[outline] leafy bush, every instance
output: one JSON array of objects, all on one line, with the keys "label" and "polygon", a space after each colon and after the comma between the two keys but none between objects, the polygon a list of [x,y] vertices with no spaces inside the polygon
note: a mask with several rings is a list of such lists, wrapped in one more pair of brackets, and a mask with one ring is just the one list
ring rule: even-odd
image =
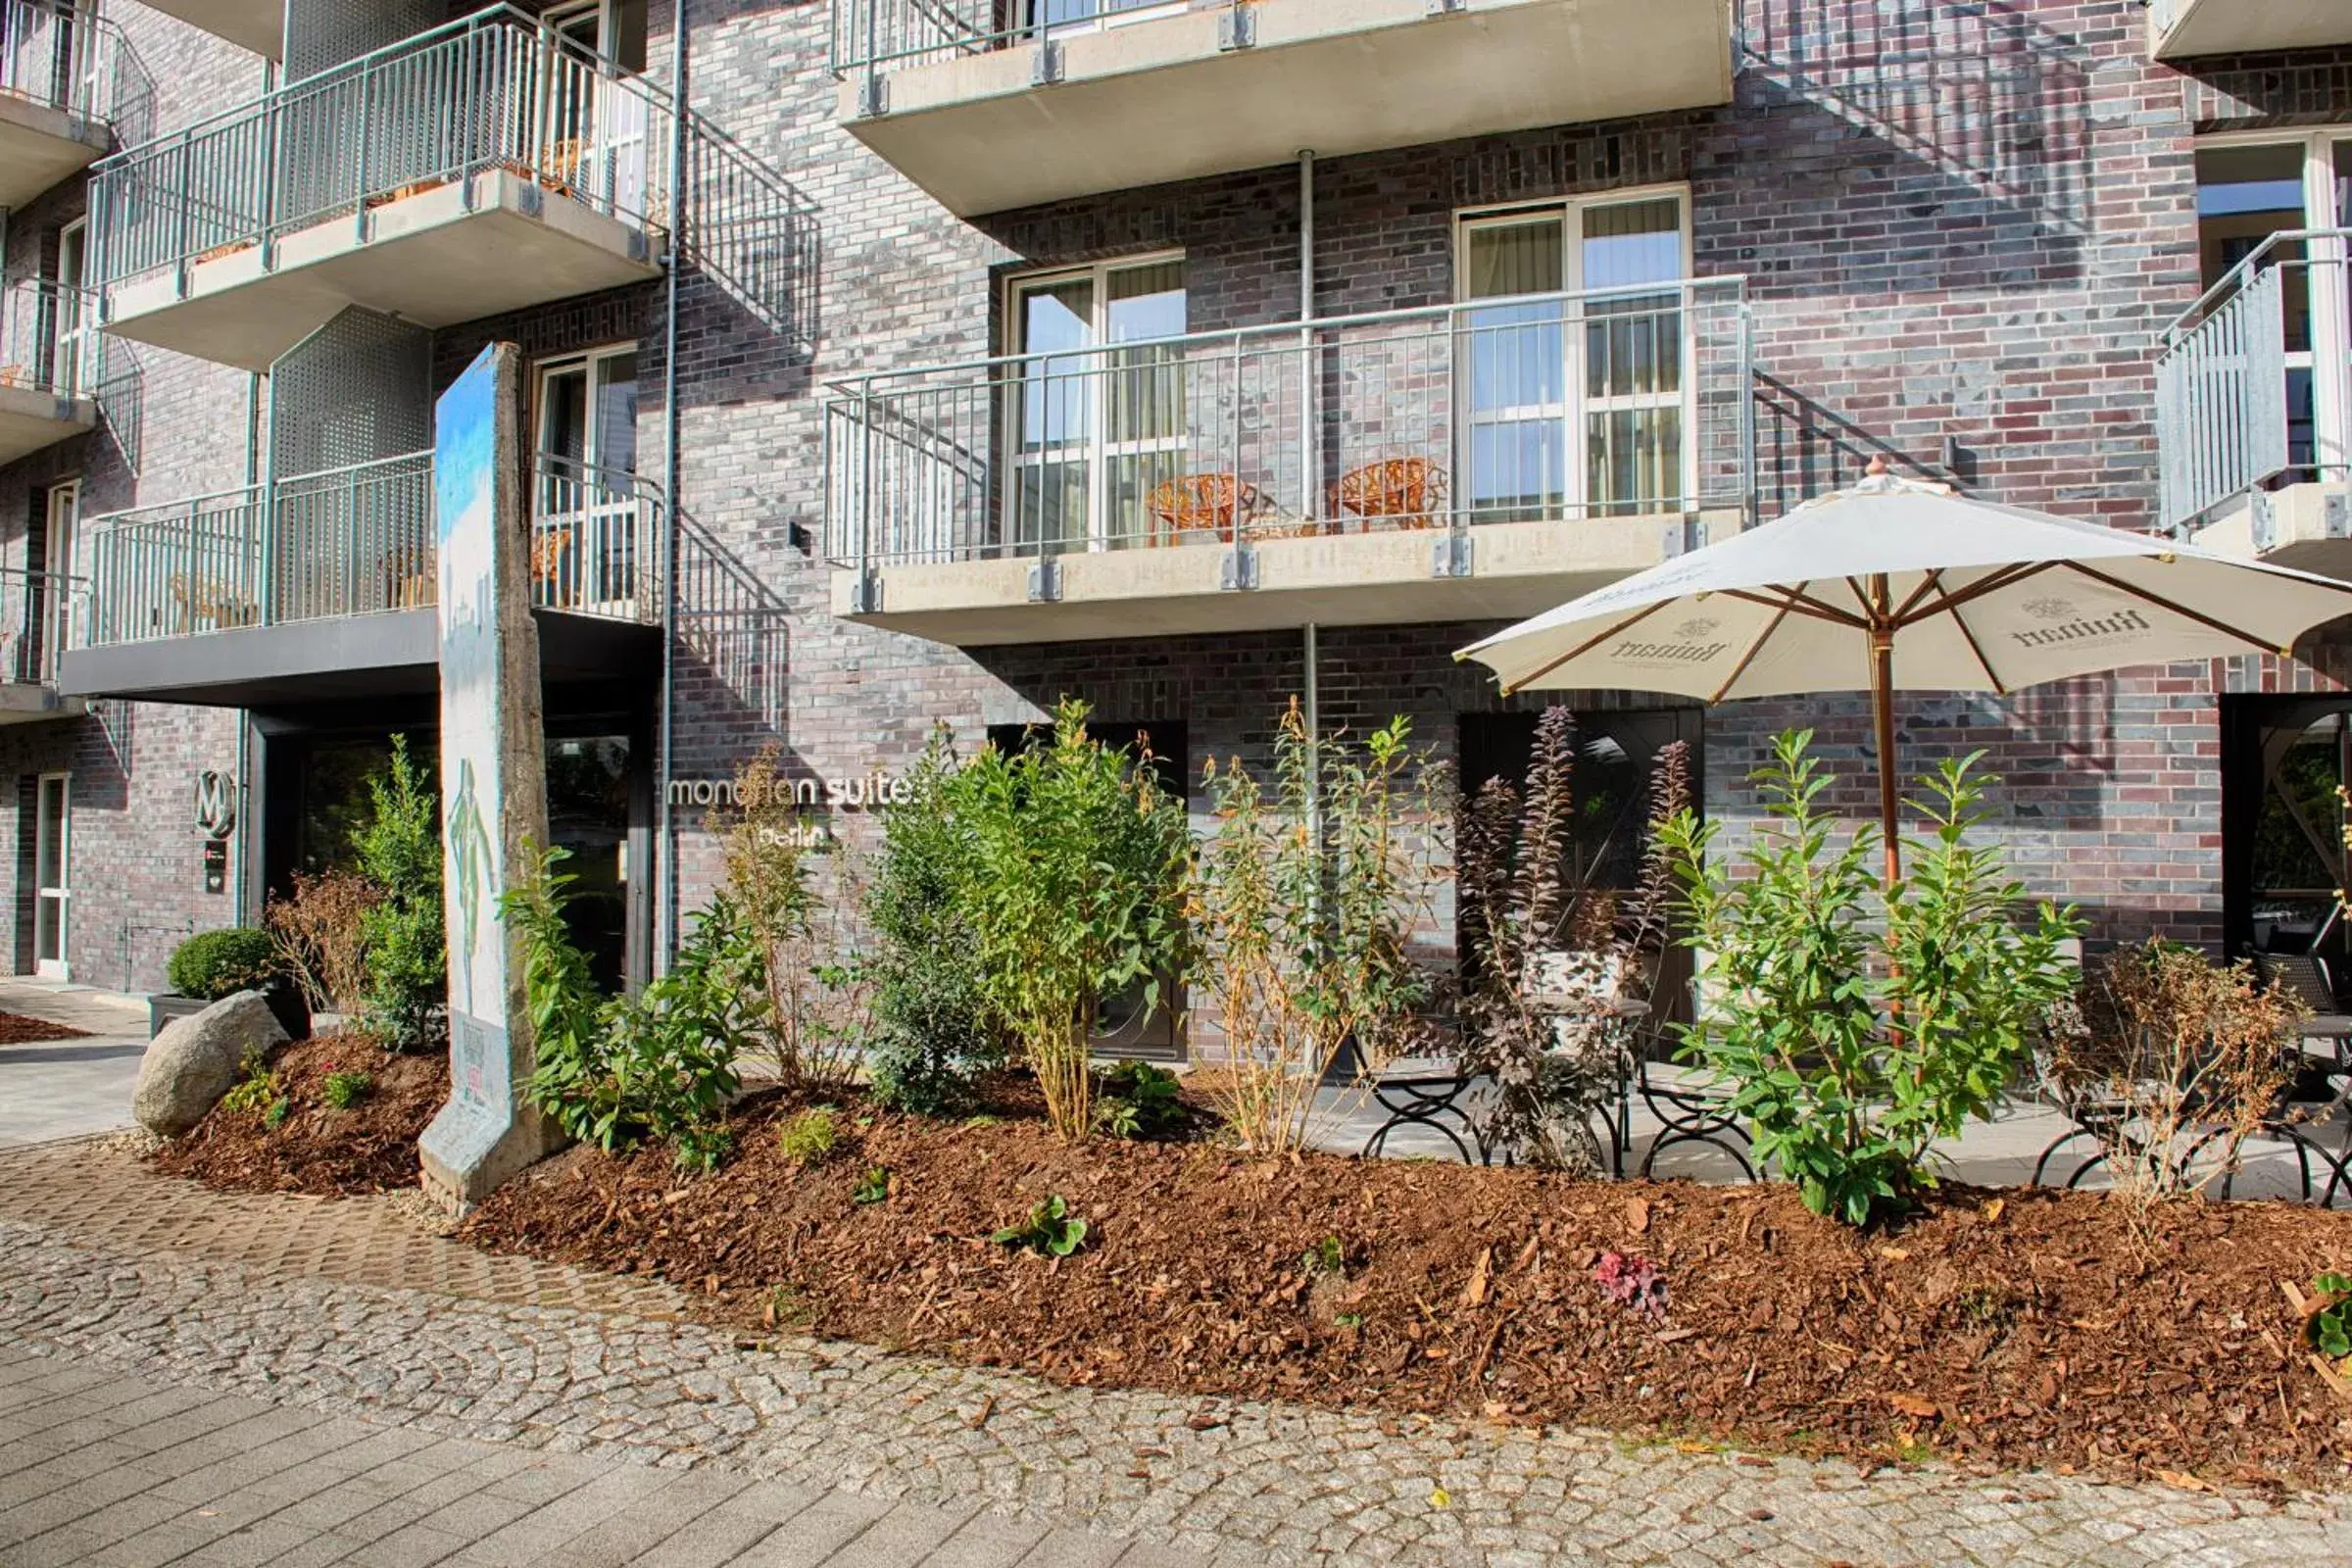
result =
[{"label": "leafy bush", "polygon": [[2352,1356],[2352,1278],[2335,1271],[2320,1273],[2311,1283],[2314,1298],[2303,1329],[2305,1343],[2331,1360],[2341,1361]]},{"label": "leafy bush", "polygon": [[321,1096],[327,1105],[338,1110],[350,1109],[373,1093],[374,1084],[370,1074],[358,1070],[338,1070],[329,1072],[322,1081]]},{"label": "leafy bush", "polygon": [[906,777],[911,799],[884,811],[884,842],[863,905],[875,944],[864,959],[872,990],[868,1067],[874,1097],[882,1103],[922,1114],[950,1115],[969,1107],[978,1076],[1004,1064],[1004,1041],[991,1020],[979,981],[979,945],[974,927],[961,914],[959,896],[973,874],[973,854],[950,780],[956,770],[943,727]]},{"label": "leafy bush", "polygon": [[1356,746],[1340,736],[1312,737],[1294,700],[1276,731],[1273,798],[1239,763],[1206,769],[1219,826],[1199,857],[1187,912],[1206,954],[1206,986],[1215,1000],[1229,1055],[1216,1106],[1246,1150],[1279,1153],[1302,1147],[1318,1090],[1350,1040],[1363,1065],[1374,1066],[1409,1049],[1432,992],[1429,976],[1410,957],[1411,933],[1427,911],[1436,876],[1429,826],[1443,768],[1409,747],[1409,724],[1399,716]]},{"label": "leafy bush", "polygon": [[1129,1060],[1117,1063],[1102,1073],[1096,1112],[1098,1128],[1115,1138],[1129,1140],[1154,1138],[1182,1129],[1185,1118],[1176,1075],[1147,1062]]},{"label": "leafy bush", "polygon": [[[1675,866],[1687,943],[1706,955],[1707,1015],[1682,1029],[1684,1057],[1704,1062],[1730,1086],[1729,1109],[1744,1124],[1760,1156],[1797,1184],[1808,1208],[1857,1224],[1908,1205],[1934,1179],[1926,1164],[1930,1144],[1985,1115],[2073,982],[2059,945],[2082,930],[2077,915],[2042,905],[2029,926],[2011,918],[2024,890],[2005,876],[2001,853],[1966,841],[1980,817],[1976,756],[1942,764],[1913,806],[1934,825],[1933,837],[1909,844],[1910,870],[1890,889],[1869,868],[1880,839],[1868,826],[1834,848],[1832,820],[1818,806],[1830,779],[1808,754],[1810,731],[1778,736],[1772,760],[1755,774],[1767,815],[1737,873],[1707,856],[1719,828],[1682,812],[1660,828],[1660,842]],[[1874,938],[1866,921],[1874,909],[1884,914],[1884,937]]]},{"label": "leafy bush", "polygon": [[348,871],[332,870],[318,874],[294,872],[292,894],[268,901],[264,922],[275,946],[279,964],[299,985],[311,1009],[355,1016],[362,1010],[368,984],[366,925],[368,913],[384,900],[383,890],[364,876]]},{"label": "leafy bush", "polygon": [[167,963],[167,978],[176,993],[201,1000],[216,1001],[245,990],[263,988],[279,976],[277,954],[269,934],[258,928],[232,927],[194,934],[180,944]]},{"label": "leafy bush", "polygon": [[1161,977],[1181,969],[1185,939],[1179,899],[1191,845],[1183,807],[1160,792],[1151,769],[1088,736],[1085,704],[1068,699],[1057,705],[1051,740],[1010,755],[991,749],[941,781],[953,815],[972,847],[971,875],[957,890],[957,908],[976,934],[979,989],[993,1014],[1019,1045],[1042,1089],[1050,1121],[1064,1140],[1077,1141],[1094,1130],[1090,1043],[1102,1000],[1140,989],[1147,1006],[1162,1005]]},{"label": "leafy bush", "polygon": [[715,1144],[708,1130],[717,1123],[740,1083],[734,1063],[746,1038],[756,954],[752,939],[723,896],[699,916],[672,968],[633,997],[601,1002],[563,913],[571,877],[558,870],[566,852],[553,848],[535,855],[531,874],[501,896],[500,916],[519,940],[538,1063],[524,1091],[568,1136],[619,1153],[650,1140],[678,1144],[681,1161],[698,1160]]},{"label": "leafy bush", "polygon": [[716,1170],[734,1152],[735,1142],[732,1130],[722,1122],[692,1122],[678,1129],[671,1138],[673,1164],[678,1170],[707,1174]]},{"label": "leafy bush", "polygon": [[838,1118],[831,1107],[820,1106],[797,1114],[779,1130],[778,1145],[783,1155],[795,1165],[806,1167],[823,1163],[839,1152],[842,1136]]},{"label": "leafy bush", "polygon": [[220,1107],[234,1114],[263,1115],[279,1097],[278,1085],[262,1053],[249,1051],[241,1060],[241,1079],[225,1093],[220,1102]]},{"label": "leafy bush", "polygon": [[991,1238],[998,1245],[1026,1250],[1058,1258],[1070,1256],[1083,1246],[1089,1229],[1086,1221],[1070,1213],[1064,1200],[1059,1195],[1052,1195],[1037,1204],[1023,1222],[1000,1229]]},{"label": "leafy bush", "polygon": [[391,762],[384,772],[369,779],[370,812],[353,840],[361,872],[383,896],[359,917],[367,979],[362,1010],[368,1029],[396,1051],[422,1051],[441,1044],[445,1031],[447,981],[438,787],[410,757],[406,736],[394,735]]}]

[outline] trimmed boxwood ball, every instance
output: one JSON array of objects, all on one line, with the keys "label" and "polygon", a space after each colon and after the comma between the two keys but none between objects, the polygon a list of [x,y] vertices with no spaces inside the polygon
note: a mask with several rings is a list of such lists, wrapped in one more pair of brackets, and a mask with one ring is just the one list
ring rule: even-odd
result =
[{"label": "trimmed boxwood ball", "polygon": [[265,988],[278,973],[279,965],[272,941],[265,930],[249,927],[234,927],[197,933],[180,944],[168,962],[167,977],[174,992],[212,1002],[243,990]]}]

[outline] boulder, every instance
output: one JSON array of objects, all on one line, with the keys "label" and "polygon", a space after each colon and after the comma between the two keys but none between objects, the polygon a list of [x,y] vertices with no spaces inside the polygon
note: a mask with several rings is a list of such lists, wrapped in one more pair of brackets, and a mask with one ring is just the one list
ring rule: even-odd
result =
[{"label": "boulder", "polygon": [[172,1021],[152,1039],[144,1054],[132,1101],[133,1115],[144,1128],[161,1135],[176,1136],[190,1130],[242,1076],[242,1062],[249,1052],[266,1052],[289,1038],[266,997],[258,991],[244,991],[219,1001],[197,1014]]}]

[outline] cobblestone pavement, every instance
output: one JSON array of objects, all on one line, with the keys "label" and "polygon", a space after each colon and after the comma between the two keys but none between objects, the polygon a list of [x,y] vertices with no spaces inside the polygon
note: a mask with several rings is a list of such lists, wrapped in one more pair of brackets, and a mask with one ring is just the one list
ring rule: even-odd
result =
[{"label": "cobblestone pavement", "polygon": [[[497,1444],[502,1465],[554,1454],[705,1475],[712,1488],[763,1480],[845,1494],[835,1506],[891,1498],[950,1512],[984,1507],[1013,1527],[1079,1527],[1173,1548],[1169,1561],[1260,1565],[1313,1561],[1516,1565],[1557,1561],[1798,1564],[2339,1563],[2352,1559],[2352,1508],[2336,1498],[2281,1504],[2042,1476],[1976,1477],[1938,1468],[1859,1478],[1851,1466],[1628,1445],[1594,1432],[1508,1430],[1134,1393],[1074,1390],[847,1345],[791,1339],[755,1344],[663,1315],[665,1292],[513,1260],[450,1261],[466,1250],[414,1231],[384,1204],[218,1198],[87,1149],[0,1153],[0,1357],[34,1352],[70,1375],[125,1376],[285,1407],[285,1420],[363,1419],[411,1438]],[[423,1289],[381,1277],[386,1258],[424,1258]],[[625,1288],[623,1308],[543,1304],[543,1297],[586,1300]],[[266,1245],[238,1239],[275,1227]]]}]

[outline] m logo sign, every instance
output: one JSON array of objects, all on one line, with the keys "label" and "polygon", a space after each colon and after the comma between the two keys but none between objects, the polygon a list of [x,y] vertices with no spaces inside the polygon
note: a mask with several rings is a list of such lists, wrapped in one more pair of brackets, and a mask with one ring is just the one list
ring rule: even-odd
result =
[{"label": "m logo sign", "polygon": [[233,774],[220,770],[204,770],[197,775],[194,794],[194,814],[196,825],[212,839],[224,840],[234,832],[237,816],[237,788]]}]

